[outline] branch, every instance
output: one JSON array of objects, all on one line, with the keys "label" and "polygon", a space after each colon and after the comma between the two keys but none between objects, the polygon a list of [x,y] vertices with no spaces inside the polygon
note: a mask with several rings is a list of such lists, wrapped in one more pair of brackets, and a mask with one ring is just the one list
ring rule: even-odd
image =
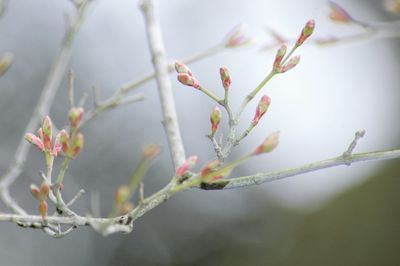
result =
[{"label": "branch", "polygon": [[166,132],[171,154],[175,168],[179,167],[185,160],[185,152],[180,132],[172,90],[171,82],[168,73],[168,64],[166,60],[165,51],[160,26],[155,14],[154,0],[143,0],[141,7],[145,20],[147,35],[153,63],[155,70],[157,83],[159,88],[160,100],[163,113],[163,122]]},{"label": "branch", "polygon": [[[34,132],[39,124],[41,118],[45,116],[49,111],[56,93],[65,74],[71,55],[73,41],[85,17],[86,11],[90,3],[90,0],[83,0],[77,8],[77,14],[67,30],[62,43],[58,56],[54,62],[47,79],[32,116],[29,121],[24,131],[24,135],[27,132]],[[19,177],[22,171],[31,145],[22,138],[14,155],[13,161],[5,173],[0,179],[0,191],[1,197],[8,207],[17,213],[23,214],[21,209],[10,197],[7,191],[9,186]]]},{"label": "branch", "polygon": [[357,131],[353,140],[347,149],[342,155],[332,158],[307,164],[290,169],[264,173],[259,173],[247,176],[219,180],[208,184],[204,183],[200,185],[201,189],[211,190],[218,189],[229,189],[261,184],[302,174],[343,165],[349,166],[353,163],[368,161],[374,161],[400,158],[400,149],[385,151],[378,151],[363,153],[352,153],[356,146],[360,138],[364,136],[365,132],[366,131],[363,130]]}]

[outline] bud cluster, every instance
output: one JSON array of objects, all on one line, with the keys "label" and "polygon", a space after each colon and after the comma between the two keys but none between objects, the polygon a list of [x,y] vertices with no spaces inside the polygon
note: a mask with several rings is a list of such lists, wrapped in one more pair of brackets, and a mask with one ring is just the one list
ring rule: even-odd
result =
[{"label": "bud cluster", "polygon": [[40,188],[33,184],[30,185],[30,190],[32,195],[38,200],[39,200],[39,212],[42,217],[42,220],[45,221],[48,213],[48,205],[46,200],[47,200],[49,194],[50,188],[49,184],[47,182],[43,182]]},{"label": "bud cluster", "polygon": [[27,141],[35,146],[40,150],[52,156],[57,156],[61,149],[61,144],[60,140],[61,132],[58,133],[54,141],[54,143],[52,139],[52,124],[51,119],[47,116],[43,119],[42,127],[38,129],[37,135],[30,133],[25,134],[25,138]]},{"label": "bud cluster", "polygon": [[178,74],[177,78],[179,82],[183,84],[184,85],[193,87],[197,89],[201,88],[200,87],[200,85],[197,79],[193,76],[192,72],[184,63],[177,61],[175,63],[175,69]]}]

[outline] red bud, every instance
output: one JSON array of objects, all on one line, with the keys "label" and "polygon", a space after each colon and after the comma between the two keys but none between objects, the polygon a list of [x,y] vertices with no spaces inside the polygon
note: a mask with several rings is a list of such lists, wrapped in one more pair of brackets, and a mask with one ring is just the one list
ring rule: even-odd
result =
[{"label": "red bud", "polygon": [[43,182],[40,188],[40,198],[43,200],[47,198],[49,194],[50,188],[49,184],[47,182]]},{"label": "red bud", "polygon": [[209,162],[203,167],[203,169],[201,171],[201,176],[204,177],[210,174],[216,170],[220,166],[221,162],[218,160],[214,160]]},{"label": "red bud", "polygon": [[200,86],[200,85],[196,78],[186,73],[179,73],[177,78],[179,82],[183,84],[184,85],[193,87],[198,89]]},{"label": "red bud", "polygon": [[183,63],[179,61],[175,61],[175,69],[177,73],[185,73],[189,75],[189,76],[193,76],[192,72],[191,71],[188,66]]},{"label": "red bud", "polygon": [[311,36],[314,30],[315,26],[315,21],[313,20],[309,20],[304,27],[296,43],[297,47],[298,46],[302,45],[307,38]]},{"label": "red bud", "polygon": [[279,73],[284,73],[290,70],[296,66],[297,66],[297,65],[300,61],[300,56],[295,56],[293,57],[285,64],[280,68]]},{"label": "red bud", "polygon": [[198,157],[196,156],[191,156],[186,159],[186,160],[176,171],[175,175],[179,177],[180,177],[186,172],[194,167],[198,160]]},{"label": "red bud", "polygon": [[36,146],[39,150],[44,151],[44,145],[41,139],[36,136],[35,135],[31,133],[26,133],[24,137],[28,142]]},{"label": "red bud", "polygon": [[270,152],[274,149],[275,149],[279,142],[279,132],[275,132],[270,135],[257,147],[253,153],[253,155],[258,155],[264,153]]},{"label": "red bud", "polygon": [[273,65],[273,69],[278,72],[280,72],[279,71],[281,67],[281,63],[286,53],[287,48],[286,45],[282,45],[277,52]]},{"label": "red bud", "polygon": [[336,3],[332,1],[329,2],[330,9],[329,18],[333,21],[339,23],[349,23],[353,22],[353,19],[347,11],[342,7]]},{"label": "red bud", "polygon": [[45,221],[47,216],[48,210],[48,205],[46,201],[43,200],[39,202],[39,212],[42,217],[42,220]]},{"label": "red bud", "polygon": [[46,116],[43,121],[42,125],[43,141],[42,139],[44,146],[45,150],[50,152],[52,148],[52,143],[51,145],[52,137],[52,123],[50,118],[48,117],[50,116]]},{"label": "red bud", "polygon": [[231,77],[227,68],[228,67],[221,67],[220,70],[220,75],[222,83],[223,86],[225,90],[228,90],[230,87],[232,82]]},{"label": "red bud", "polygon": [[265,113],[266,113],[271,102],[271,98],[266,95],[263,95],[260,100],[257,106],[255,115],[252,121],[252,123],[254,126],[258,124],[259,121]]},{"label": "red bud", "polygon": [[216,106],[211,113],[210,117],[211,127],[211,135],[213,136],[216,132],[219,126],[221,119],[221,111],[219,107],[217,106]]},{"label": "red bud", "polygon": [[80,123],[82,120],[84,113],[84,109],[81,107],[74,107],[72,108],[71,108],[68,115],[70,122],[72,128],[78,128]]},{"label": "red bud", "polygon": [[36,185],[32,184],[30,186],[30,190],[34,198],[35,197],[37,199],[39,199],[40,195],[40,190]]}]

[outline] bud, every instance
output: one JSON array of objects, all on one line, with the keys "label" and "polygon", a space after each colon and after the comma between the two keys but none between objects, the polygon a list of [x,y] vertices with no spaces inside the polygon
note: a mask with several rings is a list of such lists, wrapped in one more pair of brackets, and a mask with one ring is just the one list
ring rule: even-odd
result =
[{"label": "bud", "polygon": [[78,133],[72,140],[72,150],[70,152],[72,158],[74,158],[79,155],[80,152],[83,147],[84,141],[84,137],[82,133]]},{"label": "bud", "polygon": [[222,83],[223,86],[225,90],[228,90],[230,88],[232,80],[228,70],[227,67],[221,67],[220,70],[220,75]]},{"label": "bud", "polygon": [[336,3],[332,1],[329,2],[330,9],[329,18],[333,21],[339,23],[350,23],[354,21],[353,19],[345,9]]},{"label": "bud", "polygon": [[36,185],[32,184],[30,186],[30,191],[34,198],[35,197],[37,199],[39,199],[40,195],[40,190]]},{"label": "bud", "polygon": [[48,205],[46,201],[43,200],[39,202],[39,212],[42,217],[42,220],[45,221],[47,216],[48,210]]},{"label": "bud", "polygon": [[47,182],[43,182],[40,188],[40,199],[43,200],[47,198],[49,194],[50,188],[49,184]]},{"label": "bud", "polygon": [[50,116],[46,116],[43,121],[42,125],[42,129],[43,139],[44,149],[47,151],[51,151],[52,147],[52,142],[51,144],[52,136],[52,123],[50,118],[48,117]]},{"label": "bud", "polygon": [[183,63],[179,61],[175,61],[175,69],[177,73],[185,73],[189,75],[189,76],[193,76],[193,75],[190,69]]},{"label": "bud", "polygon": [[293,57],[284,65],[280,68],[279,73],[284,73],[290,70],[296,66],[300,61],[300,56],[295,56]]},{"label": "bud", "polygon": [[82,120],[84,113],[84,109],[81,107],[74,107],[72,108],[71,108],[68,115],[70,122],[72,128],[78,128],[80,123]]},{"label": "bud", "polygon": [[13,61],[13,55],[10,53],[6,53],[0,57],[0,77],[7,72],[7,71],[10,67]]},{"label": "bud", "polygon": [[24,137],[28,142],[36,146],[39,150],[44,151],[44,145],[41,139],[33,134],[31,133],[26,133]]},{"label": "bud", "polygon": [[257,147],[253,153],[253,155],[258,155],[260,154],[269,152],[276,148],[279,142],[279,132],[275,132],[270,135]]},{"label": "bud", "polygon": [[216,132],[219,126],[221,119],[221,111],[219,107],[217,106],[216,106],[211,113],[210,117],[211,127],[211,135],[213,136]]},{"label": "bud", "polygon": [[276,55],[275,58],[273,65],[273,70],[277,72],[279,72],[281,65],[281,63],[286,53],[287,49],[286,45],[282,45],[278,50]]},{"label": "bud", "polygon": [[196,156],[191,156],[186,159],[186,160],[176,171],[175,176],[180,177],[189,170],[193,168],[196,164],[198,160],[198,157]]},{"label": "bud", "polygon": [[127,201],[129,197],[131,192],[129,187],[126,185],[122,185],[117,188],[117,189],[115,197],[115,204],[116,206],[120,206]]},{"label": "bud", "polygon": [[242,24],[235,27],[227,34],[225,42],[225,47],[230,48],[232,48],[242,46],[249,43],[251,40],[251,38],[247,36],[246,30],[244,25]]},{"label": "bud", "polygon": [[296,46],[298,46],[302,45],[307,38],[310,37],[314,30],[315,26],[315,21],[313,20],[309,20],[304,27],[296,43]]},{"label": "bud", "polygon": [[180,83],[187,86],[191,86],[198,89],[199,87],[200,89],[200,85],[196,78],[186,73],[179,73],[177,78]]},{"label": "bud", "polygon": [[201,171],[201,176],[204,177],[209,175],[216,170],[220,166],[221,162],[218,160],[214,160],[209,162],[208,162],[203,168]]},{"label": "bud", "polygon": [[266,95],[263,95],[260,100],[257,106],[255,115],[252,121],[252,123],[254,126],[258,124],[259,121],[266,112],[271,102],[271,98]]},{"label": "bud", "polygon": [[61,130],[56,136],[55,140],[54,141],[53,149],[51,153],[53,156],[57,156],[61,150],[62,148],[61,137],[61,133],[62,135]]},{"label": "bud", "polygon": [[160,152],[160,147],[158,145],[154,144],[149,144],[143,151],[143,155],[144,159],[149,160],[151,160],[155,158]]},{"label": "bud", "polygon": [[69,146],[69,135],[67,131],[63,129],[63,130],[60,131],[58,135],[60,135],[60,141],[62,149],[64,153],[68,154],[70,144]]}]

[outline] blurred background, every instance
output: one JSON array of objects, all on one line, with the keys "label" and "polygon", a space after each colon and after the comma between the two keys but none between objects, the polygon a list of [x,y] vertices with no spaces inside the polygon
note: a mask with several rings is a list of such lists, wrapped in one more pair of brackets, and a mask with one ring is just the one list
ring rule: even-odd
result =
[{"label": "blurred background", "polygon": [[[179,194],[138,220],[132,234],[103,237],[88,228],[79,228],[61,240],[51,239],[40,231],[22,229],[11,223],[0,223],[0,256],[4,265],[400,265],[398,249],[400,243],[399,178],[399,160],[390,162],[364,163],[316,172],[258,186],[226,191],[190,191]],[[233,176],[283,169],[339,155],[347,148],[356,130],[365,129],[367,133],[357,146],[356,152],[399,148],[399,43],[397,38],[374,38],[326,46],[306,45],[296,52],[302,56],[300,64],[293,70],[272,80],[262,91],[273,99],[269,111],[254,131],[235,149],[230,158],[236,158],[254,148],[268,133],[281,130],[280,146],[272,153],[255,159],[234,170]],[[231,28],[244,22],[254,42],[249,46],[228,50],[190,65],[200,82],[218,94],[223,94],[218,71],[223,64],[229,68],[233,79],[231,90],[232,106],[237,108],[242,100],[269,72],[276,49],[260,49],[274,42],[268,29],[273,29],[289,39],[296,39],[306,21],[313,18],[317,25],[312,39],[348,36],[363,31],[357,26],[334,24],[328,18],[328,1],[289,1],[170,0],[157,2],[168,57],[172,59],[184,58],[220,42]],[[145,101],[113,110],[98,117],[85,128],[85,149],[73,163],[65,181],[65,198],[69,199],[82,188],[88,192],[73,206],[80,214],[91,213],[90,195],[98,195],[101,214],[106,215],[111,210],[115,189],[121,184],[126,183],[146,144],[156,143],[162,146],[162,152],[145,178],[145,192],[147,196],[165,186],[173,172],[162,124],[156,83],[152,81],[134,91],[145,93]],[[14,56],[14,64],[0,80],[0,169],[3,173],[11,161],[58,50],[66,28],[65,15],[74,12],[68,0],[9,0],[0,22],[0,54],[11,52]],[[70,65],[76,76],[76,95],[91,91],[91,86],[97,86],[101,98],[109,97],[121,84],[153,71],[138,0],[97,0],[77,36]],[[198,154],[201,165],[214,156],[212,145],[205,135],[209,133],[209,114],[215,104],[199,92],[183,86],[171,75],[179,119],[187,155]],[[32,148],[24,173],[10,189],[18,202],[32,213],[36,213],[36,203],[28,191],[29,184],[39,182],[38,171],[43,169],[42,156]],[[370,22],[394,22],[400,18],[385,10],[384,1],[336,1],[359,20]],[[50,115],[59,129],[67,124],[68,101],[65,80],[54,102]],[[243,114],[241,129],[246,128],[254,113],[256,101]],[[89,98],[86,108],[93,107]],[[393,29],[399,33],[398,22]],[[6,212],[5,206],[1,205],[1,212]]]}]

